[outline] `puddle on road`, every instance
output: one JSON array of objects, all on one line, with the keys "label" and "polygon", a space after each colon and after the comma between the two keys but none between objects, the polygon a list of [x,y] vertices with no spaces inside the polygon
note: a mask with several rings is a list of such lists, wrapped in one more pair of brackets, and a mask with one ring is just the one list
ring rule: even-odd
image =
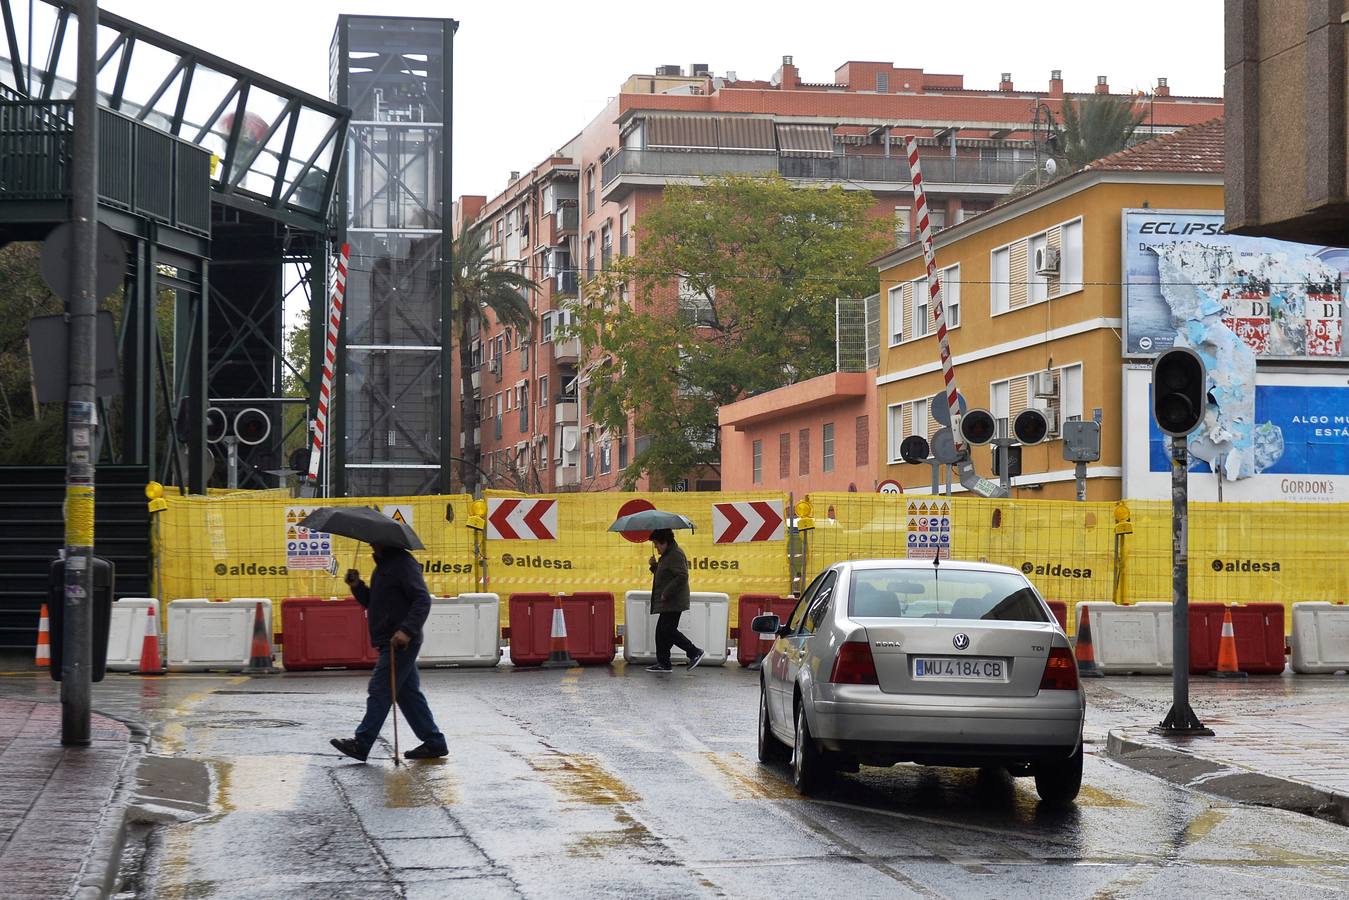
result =
[{"label": "puddle on road", "polygon": [[216,784],[216,808],[224,812],[270,812],[291,810],[297,807],[302,780],[312,762],[312,757],[301,755],[265,755],[261,756],[241,756],[228,761],[220,760],[212,762]]},{"label": "puddle on road", "polygon": [[406,764],[388,769],[384,771],[385,807],[393,809],[450,806],[459,803],[459,784],[454,772],[443,760],[419,762],[415,765]]},{"label": "puddle on road", "polygon": [[545,777],[549,784],[560,793],[573,800],[591,805],[613,805],[639,801],[640,797],[616,777],[608,773],[593,756],[586,755],[572,755],[555,751],[531,755],[526,758],[530,766]]},{"label": "puddle on road", "polygon": [[1076,802],[1078,806],[1086,807],[1123,809],[1124,808],[1141,808],[1141,804],[1115,795],[1093,786],[1083,785],[1080,789]]},{"label": "puddle on road", "polygon": [[665,853],[664,844],[643,825],[621,810],[615,816],[618,829],[593,832],[570,842],[565,849],[568,857],[603,858],[615,852],[630,851],[646,853],[655,856]]},{"label": "puddle on road", "polygon": [[1216,827],[1226,819],[1230,811],[1228,808],[1214,807],[1205,810],[1196,815],[1187,826],[1182,838],[1183,844],[1188,847],[1202,841]]}]

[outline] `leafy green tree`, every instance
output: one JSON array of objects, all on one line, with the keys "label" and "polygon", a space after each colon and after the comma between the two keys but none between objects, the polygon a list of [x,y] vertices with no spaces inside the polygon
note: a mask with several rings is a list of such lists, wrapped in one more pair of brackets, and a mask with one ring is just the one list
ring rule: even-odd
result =
[{"label": "leafy green tree", "polygon": [[63,304],[49,290],[39,274],[40,243],[12,243],[0,249],[0,464],[58,464],[64,460],[64,404],[52,404],[38,411],[34,402],[27,336],[29,319],[35,316],[60,314]]},{"label": "leafy green tree", "polygon": [[629,420],[643,439],[623,476],[626,488],[646,474],[666,485],[718,463],[718,406],[831,371],[834,367],[835,298],[867,296],[877,290],[878,274],[869,262],[886,247],[886,223],[869,215],[875,202],[867,192],[795,187],[784,178],[776,175],[712,177],[702,186],[667,186],[663,203],[643,215],[636,255],[620,259],[586,286],[569,331],[580,336],[588,359],[588,389],[593,420],[612,434],[625,433]]},{"label": "leafy green tree", "polygon": [[1144,108],[1131,98],[1102,94],[1063,103],[1062,122],[1052,124],[1047,144],[1050,148],[1048,158],[1055,162],[1053,176],[1030,172],[1016,183],[1008,196],[1012,197],[1032,189],[1040,184],[1054,181],[1079,171],[1091,163],[1128,147],[1144,116]]},{"label": "leafy green tree", "polygon": [[536,320],[528,298],[528,291],[539,287],[531,279],[507,267],[493,258],[496,246],[490,242],[485,225],[466,226],[453,244],[453,315],[459,343],[461,382],[461,427],[465,436],[465,445],[460,463],[461,480],[467,493],[476,493],[479,481],[481,450],[473,436],[480,424],[479,407],[472,384],[473,367],[472,342],[475,336],[486,331],[489,312],[493,321],[526,335],[531,333]]},{"label": "leafy green tree", "polygon": [[[285,366],[283,370],[283,392],[286,397],[305,398],[311,397],[307,382],[311,356],[310,343],[312,327],[312,315],[306,310],[303,320],[294,325],[287,331],[285,341]],[[282,406],[282,424],[285,441],[282,464],[288,465],[291,454],[297,449],[308,447],[310,443],[310,436],[305,426],[308,415],[308,404],[289,403]]]}]

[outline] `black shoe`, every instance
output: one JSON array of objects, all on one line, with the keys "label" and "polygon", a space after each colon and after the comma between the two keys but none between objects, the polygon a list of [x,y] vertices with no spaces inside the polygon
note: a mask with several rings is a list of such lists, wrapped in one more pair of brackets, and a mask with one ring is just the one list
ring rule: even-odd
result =
[{"label": "black shoe", "polygon": [[647,672],[660,673],[668,673],[672,672],[672,667],[668,665],[664,666],[657,664],[645,668]]},{"label": "black shoe", "polygon": [[419,746],[403,753],[404,758],[410,760],[443,758],[448,755],[448,748],[444,745],[435,745],[424,743]]},{"label": "black shoe", "polygon": [[331,745],[345,755],[364,763],[368,758],[369,752],[369,748],[362,745],[353,738],[330,739]]},{"label": "black shoe", "polygon": [[687,669],[692,670],[698,666],[706,655],[706,651],[700,651],[694,656],[689,658],[687,664]]}]

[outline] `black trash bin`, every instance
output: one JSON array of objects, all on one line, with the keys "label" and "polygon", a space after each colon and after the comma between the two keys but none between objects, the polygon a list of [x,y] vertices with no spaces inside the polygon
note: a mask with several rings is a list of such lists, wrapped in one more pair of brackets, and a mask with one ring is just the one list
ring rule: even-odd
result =
[{"label": "black trash bin", "polygon": [[[110,560],[96,556],[91,558],[93,578],[93,595],[91,601],[93,628],[91,662],[91,681],[101,682],[105,676],[112,604],[114,597],[115,566]],[[49,671],[53,680],[61,681],[63,645],[63,615],[65,596],[65,560],[57,559],[52,562],[49,573],[48,602],[51,663]]]}]

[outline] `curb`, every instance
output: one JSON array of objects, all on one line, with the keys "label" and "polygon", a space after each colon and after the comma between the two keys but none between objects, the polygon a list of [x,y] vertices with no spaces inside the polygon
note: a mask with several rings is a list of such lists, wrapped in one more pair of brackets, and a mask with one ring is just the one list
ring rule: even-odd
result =
[{"label": "curb", "polygon": [[87,859],[75,885],[72,896],[78,900],[96,900],[112,895],[120,873],[121,859],[130,822],[130,813],[137,791],[136,775],[149,743],[149,734],[143,723],[103,713],[97,713],[105,718],[121,723],[129,729],[128,744],[112,797],[105,809]]},{"label": "curb", "polygon": [[1126,731],[1111,730],[1103,754],[1117,762],[1174,784],[1212,794],[1245,804],[1275,808],[1311,816],[1339,825],[1349,825],[1349,795],[1291,779],[1264,773],[1205,757],[1191,749],[1193,745],[1190,740],[1182,739],[1174,746],[1130,737]]}]

